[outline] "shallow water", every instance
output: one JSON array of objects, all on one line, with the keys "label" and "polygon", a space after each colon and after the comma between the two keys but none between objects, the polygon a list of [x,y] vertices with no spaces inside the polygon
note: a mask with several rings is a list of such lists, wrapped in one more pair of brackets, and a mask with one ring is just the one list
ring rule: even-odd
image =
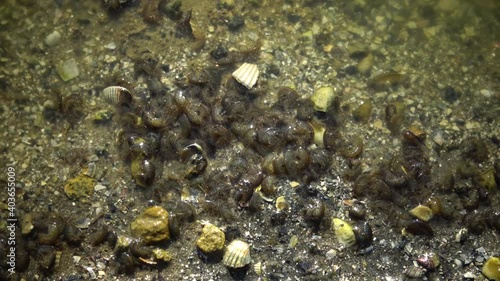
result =
[{"label": "shallow water", "polygon": [[[0,117],[3,123],[1,164],[4,168],[1,221],[2,256],[1,279],[12,280],[132,280],[403,280],[411,274],[432,280],[483,279],[482,267],[488,258],[500,255],[499,120],[500,112],[499,1],[357,1],[179,1],[180,6],[171,5],[176,1],[42,1],[3,1],[0,5]],[[227,246],[232,238],[249,242],[252,263],[238,273],[225,266],[217,254],[206,261],[195,245],[204,225],[209,222],[224,230]],[[169,241],[145,243],[147,239],[131,230],[131,224],[149,207],[158,205],[169,211]],[[246,61],[259,69],[257,84],[249,89],[237,82],[231,74]],[[331,220],[339,217],[355,228],[355,246],[338,239]],[[430,207],[433,217],[427,222],[418,221],[408,212],[421,204]],[[432,252],[439,257],[440,265],[425,271],[416,259]],[[174,258],[164,263],[152,255],[152,249],[167,250]],[[107,96],[112,86],[117,96]],[[373,239],[368,235],[367,224],[373,232]]]}]

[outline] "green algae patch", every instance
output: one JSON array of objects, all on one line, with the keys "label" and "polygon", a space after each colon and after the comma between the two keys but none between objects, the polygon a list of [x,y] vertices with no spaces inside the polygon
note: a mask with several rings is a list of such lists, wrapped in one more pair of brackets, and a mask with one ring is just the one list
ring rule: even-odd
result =
[{"label": "green algae patch", "polygon": [[94,187],[96,183],[94,179],[83,174],[80,175],[67,181],[64,187],[64,192],[70,199],[75,200],[92,196],[94,192]]}]

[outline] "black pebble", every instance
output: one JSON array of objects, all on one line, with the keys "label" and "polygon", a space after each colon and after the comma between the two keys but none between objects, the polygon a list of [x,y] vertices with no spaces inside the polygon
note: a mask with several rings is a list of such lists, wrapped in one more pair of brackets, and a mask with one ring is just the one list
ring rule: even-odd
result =
[{"label": "black pebble", "polygon": [[230,31],[237,31],[242,28],[245,24],[243,17],[239,16],[233,16],[235,17],[231,18],[227,24]]},{"label": "black pebble", "polygon": [[444,100],[450,103],[454,103],[460,96],[460,93],[456,91],[453,87],[449,86],[448,86],[444,89],[443,96]]},{"label": "black pebble", "polygon": [[215,49],[210,52],[210,55],[216,60],[218,60],[227,56],[228,55],[228,51],[227,48],[221,45],[218,45]]},{"label": "black pebble", "polygon": [[267,70],[267,72],[271,75],[279,76],[280,74],[280,70],[278,66],[274,64],[273,64],[269,65],[269,66]]},{"label": "black pebble", "polygon": [[287,18],[289,22],[294,24],[300,21],[301,20],[301,16],[293,14],[289,14],[287,17]]},{"label": "black pebble", "polygon": [[357,67],[353,65],[349,65],[351,66],[346,67],[345,71],[346,73],[347,74],[353,76],[351,75],[356,75],[358,72]]},{"label": "black pebble", "polygon": [[278,212],[280,213],[275,213],[271,215],[271,217],[270,221],[272,226],[275,226],[282,225],[285,223],[287,215],[284,213]]}]

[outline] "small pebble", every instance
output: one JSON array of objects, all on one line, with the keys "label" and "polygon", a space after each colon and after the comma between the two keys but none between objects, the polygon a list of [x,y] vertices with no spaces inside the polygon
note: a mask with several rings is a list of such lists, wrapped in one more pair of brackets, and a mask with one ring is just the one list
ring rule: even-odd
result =
[{"label": "small pebble", "polygon": [[471,272],[466,272],[463,276],[464,278],[469,279],[474,279],[474,281],[477,277],[476,275]]},{"label": "small pebble", "polygon": [[99,191],[107,188],[103,185],[99,184],[97,184],[94,188],[95,191]]},{"label": "small pebble", "polygon": [[113,50],[116,49],[116,44],[113,42],[110,43],[105,46],[106,50],[107,49]]},{"label": "small pebble", "polygon": [[59,42],[61,38],[61,34],[57,31],[53,31],[52,33],[46,36],[44,42],[50,47],[56,46]]},{"label": "small pebble", "polygon": [[481,91],[480,89],[480,94],[484,96],[485,97],[490,98],[492,96],[492,92],[486,89],[482,89]]},{"label": "small pebble", "polygon": [[78,67],[75,60],[74,59],[70,59],[60,63],[57,67],[57,71],[60,76],[65,82],[77,77],[79,73]]}]

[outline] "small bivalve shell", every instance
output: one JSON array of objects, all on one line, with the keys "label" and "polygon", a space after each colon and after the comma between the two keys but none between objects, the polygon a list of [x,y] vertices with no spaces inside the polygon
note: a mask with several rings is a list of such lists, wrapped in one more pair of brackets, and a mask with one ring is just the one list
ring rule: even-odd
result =
[{"label": "small bivalve shell", "polygon": [[276,207],[276,209],[280,212],[286,210],[288,208],[288,204],[284,196],[281,196],[277,198],[275,203]]},{"label": "small bivalve shell", "polygon": [[257,275],[258,276],[262,276],[264,272],[264,271],[263,267],[262,262],[257,262],[259,263],[255,263],[253,269],[254,267],[254,270]]},{"label": "small bivalve shell", "polygon": [[419,205],[411,210],[410,209],[410,214],[415,217],[421,220],[426,222],[433,218],[433,211],[428,207],[424,205]]},{"label": "small bivalve shell", "polygon": [[233,240],[226,248],[223,258],[223,264],[231,268],[240,268],[244,267],[249,264],[250,264],[251,260],[250,252],[250,248],[249,244],[243,241],[239,240]]},{"label": "small bivalve shell", "polygon": [[256,83],[259,76],[259,71],[257,67],[257,65],[249,63],[244,63],[244,64],[240,66],[237,70],[232,73],[232,75],[240,84],[244,85],[247,89],[251,89]]},{"label": "small bivalve shell", "polygon": [[128,89],[124,87],[118,86],[110,86],[103,89],[102,94],[105,100],[109,103],[115,105],[126,104],[130,104],[132,101],[132,95]]},{"label": "small bivalve shell", "polygon": [[355,244],[356,242],[355,234],[351,225],[345,221],[341,219],[337,218],[333,218],[332,221],[332,230],[334,231],[335,235],[337,238],[338,242],[344,246],[351,246]]}]

